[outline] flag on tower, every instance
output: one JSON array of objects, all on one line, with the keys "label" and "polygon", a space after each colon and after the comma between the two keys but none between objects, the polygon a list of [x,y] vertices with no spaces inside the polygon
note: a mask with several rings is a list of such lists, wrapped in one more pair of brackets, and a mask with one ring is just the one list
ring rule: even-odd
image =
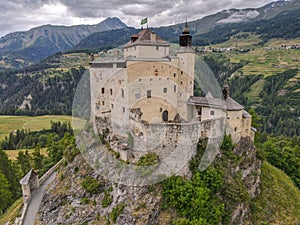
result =
[{"label": "flag on tower", "polygon": [[147,17],[141,20],[141,25],[143,25],[147,23]]}]

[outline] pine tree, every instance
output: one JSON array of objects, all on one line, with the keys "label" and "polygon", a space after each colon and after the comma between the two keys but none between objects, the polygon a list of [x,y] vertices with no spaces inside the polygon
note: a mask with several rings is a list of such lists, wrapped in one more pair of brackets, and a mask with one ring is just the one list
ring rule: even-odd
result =
[{"label": "pine tree", "polygon": [[37,144],[36,148],[35,149],[32,154],[33,168],[38,171],[41,171],[43,169],[44,163],[44,157],[41,153],[41,148],[40,144]]},{"label": "pine tree", "polygon": [[20,167],[22,175],[23,176],[25,176],[31,169],[31,156],[29,154],[28,150],[26,150],[25,153],[23,151],[19,151],[18,154],[17,158],[17,162]]},{"label": "pine tree", "polygon": [[13,202],[12,195],[12,194],[9,189],[9,183],[4,174],[0,172],[0,215],[2,215],[5,211],[11,204]]}]

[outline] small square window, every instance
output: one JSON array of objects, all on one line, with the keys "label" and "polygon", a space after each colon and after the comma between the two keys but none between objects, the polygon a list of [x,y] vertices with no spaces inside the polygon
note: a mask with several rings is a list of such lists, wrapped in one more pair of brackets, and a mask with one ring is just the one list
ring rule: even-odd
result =
[{"label": "small square window", "polygon": [[151,90],[147,90],[147,98],[151,98]]},{"label": "small square window", "polygon": [[105,105],[105,103],[106,102],[102,101],[102,105]]},{"label": "small square window", "polygon": [[215,115],[215,111],[210,111],[210,115],[214,116]]},{"label": "small square window", "polygon": [[167,88],[163,88],[163,93],[167,93]]},{"label": "small square window", "polygon": [[159,46],[156,46],[156,50],[159,50]]}]

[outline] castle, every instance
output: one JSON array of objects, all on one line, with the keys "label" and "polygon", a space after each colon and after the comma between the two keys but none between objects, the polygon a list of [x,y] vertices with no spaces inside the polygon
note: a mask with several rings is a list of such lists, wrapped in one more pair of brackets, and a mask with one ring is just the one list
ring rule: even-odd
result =
[{"label": "castle", "polygon": [[94,126],[94,130],[100,133],[107,127],[110,131],[110,138],[117,137],[126,137],[130,129],[134,135],[146,140],[148,132],[144,129],[149,129],[149,124],[159,126],[198,124],[199,136],[211,137],[219,132],[216,122],[220,117],[226,120],[226,126],[224,132],[231,135],[235,143],[241,138],[249,136],[254,139],[254,130],[251,126],[251,116],[240,104],[230,97],[228,85],[223,85],[223,99],[215,98],[209,93],[204,97],[194,96],[195,53],[192,47],[192,39],[187,22],[179,39],[179,47],[175,55],[170,55],[170,44],[162,39],[155,33],[149,29],[142,29],[139,33],[132,35],[129,42],[123,46],[123,56],[118,52],[110,59],[97,58],[92,60],[90,64],[91,108],[91,121]]}]

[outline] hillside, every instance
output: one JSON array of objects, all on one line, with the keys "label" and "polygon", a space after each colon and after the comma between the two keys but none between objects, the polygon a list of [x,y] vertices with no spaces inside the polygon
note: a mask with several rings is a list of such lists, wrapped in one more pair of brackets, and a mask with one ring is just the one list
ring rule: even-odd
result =
[{"label": "hillside", "polygon": [[261,192],[260,196],[253,200],[251,204],[252,217],[251,221],[255,224],[263,224],[263,223],[271,225],[280,224],[285,224],[296,225],[300,223],[300,191],[294,185],[289,178],[283,172],[272,166],[269,163],[265,162],[262,167],[261,180],[262,181],[261,188]]},{"label": "hillside", "polygon": [[84,38],[93,33],[109,30],[120,29],[127,26],[117,18],[109,18],[95,25],[91,25],[61,26],[46,25],[34,28],[28,31],[11,33],[5,36],[0,39],[0,69],[11,68],[21,68],[40,61],[40,60],[58,52],[63,52],[75,46]]},{"label": "hillside", "polygon": [[84,53],[74,53],[70,54],[57,54],[35,65],[22,69],[0,73],[0,86],[1,90],[0,95],[0,114],[17,115],[25,115],[66,114],[70,115],[73,98],[77,85],[89,62],[89,56]]}]

